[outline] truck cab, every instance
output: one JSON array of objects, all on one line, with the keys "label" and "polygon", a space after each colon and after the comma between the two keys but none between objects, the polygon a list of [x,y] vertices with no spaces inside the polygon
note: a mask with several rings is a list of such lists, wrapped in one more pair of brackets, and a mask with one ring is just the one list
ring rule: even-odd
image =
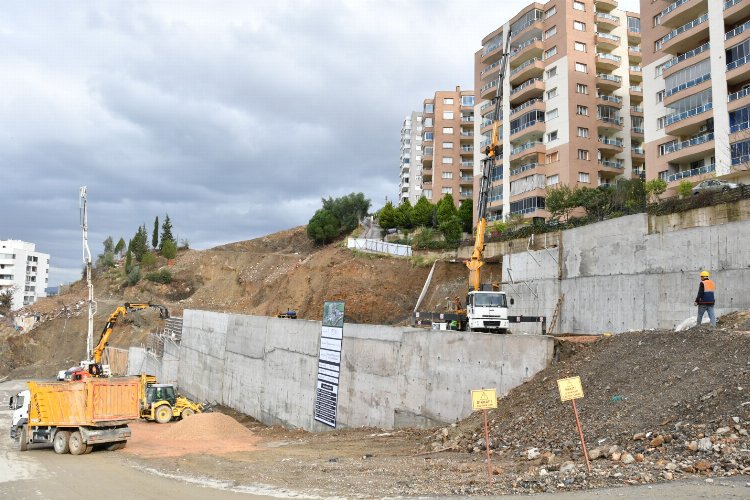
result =
[{"label": "truck cab", "polygon": [[20,391],[16,396],[10,398],[9,409],[13,411],[10,432],[10,437],[13,439],[17,439],[21,430],[28,421],[29,417],[29,404],[31,395],[29,390]]},{"label": "truck cab", "polygon": [[466,309],[468,321],[467,329],[471,331],[497,333],[506,333],[509,327],[507,301],[505,292],[499,291],[475,291],[473,290],[468,293],[466,303]]}]

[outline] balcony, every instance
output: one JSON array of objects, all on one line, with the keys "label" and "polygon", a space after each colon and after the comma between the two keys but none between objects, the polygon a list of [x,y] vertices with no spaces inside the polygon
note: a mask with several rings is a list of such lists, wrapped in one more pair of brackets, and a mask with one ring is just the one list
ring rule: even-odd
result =
[{"label": "balcony", "polygon": [[642,67],[639,65],[629,65],[629,75],[631,83],[636,82],[642,82]]},{"label": "balcony", "polygon": [[618,4],[617,0],[595,0],[595,7],[597,11],[604,12],[609,12],[617,8]]},{"label": "balcony", "polygon": [[726,23],[734,24],[750,16],[750,2],[743,0],[727,0],[724,4],[724,9],[723,16]]},{"label": "balcony", "polygon": [[644,155],[645,155],[645,151],[643,147],[631,147],[631,154],[634,158],[643,159]]},{"label": "balcony", "polygon": [[698,47],[682,54],[668,61],[664,64],[662,77],[666,78],[666,77],[687,65],[681,65],[682,62],[693,59],[695,57],[703,54],[704,56],[689,62],[693,64],[700,62],[704,58],[708,58],[709,56],[710,43],[706,42]]},{"label": "balcony", "polygon": [[745,81],[749,79],[747,63],[750,61],[750,54],[745,56],[726,65],[726,78],[728,85],[734,85]]},{"label": "balcony", "polygon": [[698,160],[706,157],[715,147],[714,132],[704,134],[691,139],[671,144],[664,147],[661,157],[664,161],[671,162],[678,162],[676,161],[688,162]]},{"label": "balcony", "polygon": [[511,68],[518,66],[527,59],[535,57],[541,58],[543,54],[543,43],[540,37],[533,37],[511,50],[510,62]]},{"label": "balcony", "polygon": [[644,127],[640,126],[634,126],[632,127],[631,128],[631,136],[635,135],[636,136],[643,136],[644,134]]},{"label": "balcony", "polygon": [[640,27],[634,30],[632,27],[628,26],[627,30],[628,42],[630,44],[636,45],[641,43],[641,32]]},{"label": "balcony", "polygon": [[623,160],[618,160],[614,159],[612,160],[602,159],[598,161],[598,173],[604,177],[610,177],[614,176],[621,175],[624,169],[624,164]]},{"label": "balcony", "polygon": [[530,134],[532,134],[540,138],[543,134],[545,130],[545,124],[544,120],[532,120],[522,126],[515,129],[511,129],[510,134],[510,141],[516,141],[525,137]]},{"label": "balcony", "polygon": [[745,32],[750,30],[750,20],[744,23],[725,33],[725,41],[726,48],[728,48],[742,40],[734,39]]},{"label": "balcony", "polygon": [[488,79],[491,75],[495,79],[497,79],[497,75],[495,73],[499,70],[500,62],[502,62],[498,60],[489,65],[483,69],[480,73],[480,79],[483,80]]},{"label": "balcony", "polygon": [[736,92],[729,94],[727,99],[728,101],[728,111],[733,111],[738,109],[750,106],[750,87],[747,87]]},{"label": "balcony", "polygon": [[525,164],[510,170],[510,176],[514,176],[535,169],[538,165],[539,167],[539,163],[535,162],[531,162],[533,163],[527,163]]},{"label": "balcony", "polygon": [[708,38],[708,14],[706,13],[699,17],[683,25],[672,31],[660,40],[661,50],[666,53],[675,54],[685,52],[696,46],[701,41]]},{"label": "balcony", "polygon": [[671,28],[676,28],[694,19],[707,11],[707,0],[677,0],[661,11],[660,16],[660,25]]},{"label": "balcony", "polygon": [[640,46],[628,46],[628,56],[630,62],[640,63],[642,60],[642,54]]},{"label": "balcony", "polygon": [[472,161],[461,161],[460,163],[460,167],[462,170],[465,169],[469,169],[473,168],[474,164],[474,162]]},{"label": "balcony", "polygon": [[616,90],[621,88],[622,84],[622,79],[620,76],[603,73],[597,73],[597,87],[603,90],[607,90],[611,91]]},{"label": "balcony", "polygon": [[463,155],[468,155],[473,154],[474,150],[474,146],[465,145],[461,145],[459,149],[460,149],[460,155],[465,156]]},{"label": "balcony", "polygon": [[529,111],[535,109],[541,111],[545,111],[545,106],[544,102],[542,98],[536,98],[529,100],[516,107],[511,109],[510,116],[512,116],[521,111],[529,108],[533,106],[533,109],[529,109]]},{"label": "balcony", "polygon": [[511,151],[510,161],[514,161],[523,158],[531,154],[543,154],[545,150],[544,144],[540,141],[532,141],[513,148]]},{"label": "balcony", "polygon": [[615,154],[622,153],[624,145],[622,139],[602,137],[599,137],[597,146],[600,151],[606,152],[610,154]]},{"label": "balcony", "polygon": [[622,103],[623,101],[622,97],[612,95],[602,94],[597,95],[598,100],[608,103],[607,105],[618,108],[618,109],[622,107]]},{"label": "balcony", "polygon": [[502,40],[496,40],[483,49],[481,57],[481,62],[486,64],[490,64],[494,62],[499,60],[503,52],[503,44]]},{"label": "balcony", "polygon": [[597,32],[595,34],[595,40],[597,49],[613,50],[619,47],[621,38],[618,36],[607,33]]},{"label": "balcony", "polygon": [[459,200],[462,201],[466,199],[472,199],[473,195],[473,191],[460,191],[459,194]]},{"label": "balcony", "polygon": [[630,108],[630,112],[631,116],[638,116],[642,117],[644,112],[644,109],[642,105],[631,105]]},{"label": "balcony", "polygon": [[[699,85],[710,80],[712,75],[706,74],[699,77],[684,83],[672,88],[666,90],[665,95],[665,105],[669,104],[669,103],[675,101],[666,99],[666,98],[671,97],[680,92],[685,90]],[[702,89],[696,89],[697,92]]]},{"label": "balcony", "polygon": [[461,121],[462,125],[465,124],[473,124],[475,120],[475,119],[474,115],[462,115],[461,117]]},{"label": "balcony", "polygon": [[517,87],[513,88],[510,92],[509,102],[512,106],[524,101],[534,98],[540,98],[543,94],[545,86],[543,80],[540,78],[534,78],[527,81]]},{"label": "balcony", "polygon": [[643,89],[641,85],[631,85],[629,88],[629,93],[631,98],[631,102],[635,97],[635,100],[642,101],[643,93]]},{"label": "balcony", "polygon": [[690,135],[691,132],[696,131],[704,124],[705,120],[712,117],[712,114],[707,112],[713,110],[713,104],[710,102],[680,113],[673,113],[665,117],[665,132],[670,135]]},{"label": "balcony", "polygon": [[497,94],[497,90],[498,80],[492,80],[487,83],[480,88],[480,99],[490,99],[494,98]]},{"label": "balcony", "polygon": [[700,167],[687,170],[680,171],[672,174],[668,174],[666,178],[666,182],[671,182],[678,181],[684,179],[714,172],[715,170],[715,164],[711,164]]},{"label": "balcony", "polygon": [[611,71],[620,67],[622,57],[607,53],[596,53],[596,68],[599,70]]},{"label": "balcony", "polygon": [[460,134],[459,135],[459,140],[462,142],[469,141],[473,142],[474,134],[474,132],[469,130],[461,130]]},{"label": "balcony", "polygon": [[595,21],[599,27],[611,30],[619,26],[620,24],[620,18],[609,13],[601,12],[595,12]]},{"label": "balcony", "polygon": [[533,78],[542,77],[544,70],[544,64],[541,58],[535,57],[530,59],[511,71],[509,80],[511,85],[515,85],[526,80]]},{"label": "balcony", "polygon": [[619,117],[608,116],[597,116],[597,127],[602,133],[606,134],[610,134],[619,131],[623,130],[623,118]]}]

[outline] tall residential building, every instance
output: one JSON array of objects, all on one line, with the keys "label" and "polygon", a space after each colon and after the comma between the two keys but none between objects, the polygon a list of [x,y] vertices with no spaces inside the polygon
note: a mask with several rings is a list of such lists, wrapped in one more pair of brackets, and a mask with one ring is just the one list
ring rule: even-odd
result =
[{"label": "tall residential building", "polygon": [[422,136],[423,128],[422,123],[423,117],[421,112],[413,112],[403,120],[401,132],[400,165],[399,201],[409,200],[413,206],[422,194]]},{"label": "tall residential building", "polygon": [[457,206],[464,200],[473,198],[474,166],[474,90],[461,90],[458,85],[454,91],[437,91],[432,98],[424,100],[423,119],[422,195],[434,204],[446,194],[451,194]]},{"label": "tall residential building", "polygon": [[688,0],[666,1],[641,0],[642,19],[647,25],[643,35],[644,105],[648,111],[645,127],[647,179],[663,178],[672,189],[685,179],[695,183],[703,178],[716,176],[724,178],[745,181],[750,160],[750,64],[750,0]]},{"label": "tall residential building", "polygon": [[474,162],[477,190],[484,149],[490,141],[495,109],[500,62],[509,32],[511,37],[506,75],[503,81],[503,100],[499,107],[501,154],[492,170],[487,219],[493,220],[513,214],[528,216],[544,215],[546,187],[559,184],[594,187],[612,182],[616,178],[638,176],[643,169],[643,114],[641,80],[640,22],[638,14],[617,10],[617,0],[552,0],[546,3],[531,3],[482,40],[482,47],[475,55],[476,114],[481,117],[476,126]]},{"label": "tall residential building", "polygon": [[32,304],[39,298],[46,297],[45,289],[48,285],[49,265],[50,256],[35,251],[35,244],[16,240],[0,240],[0,292],[12,288],[14,295],[12,309],[17,310],[24,306]]}]

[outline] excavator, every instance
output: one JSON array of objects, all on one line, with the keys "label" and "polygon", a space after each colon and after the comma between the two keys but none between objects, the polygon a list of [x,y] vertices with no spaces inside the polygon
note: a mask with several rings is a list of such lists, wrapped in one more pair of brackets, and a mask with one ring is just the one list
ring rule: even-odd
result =
[{"label": "excavator", "polygon": [[503,333],[507,332],[509,325],[507,303],[505,293],[499,290],[499,284],[481,284],[481,268],[484,264],[484,240],[487,221],[486,215],[489,196],[491,172],[492,168],[498,166],[502,169],[502,163],[496,164],[496,160],[501,159],[499,129],[505,75],[510,55],[510,46],[513,32],[509,32],[507,36],[504,51],[501,57],[495,101],[491,139],[484,151],[486,157],[482,162],[482,170],[477,208],[477,222],[475,240],[472,256],[465,264],[469,270],[469,283],[470,287],[466,300],[467,330],[472,331],[481,331]]}]

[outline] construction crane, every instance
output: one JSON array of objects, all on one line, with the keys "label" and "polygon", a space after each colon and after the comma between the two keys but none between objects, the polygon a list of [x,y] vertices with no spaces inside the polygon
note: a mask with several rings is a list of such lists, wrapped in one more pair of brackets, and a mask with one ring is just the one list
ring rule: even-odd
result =
[{"label": "construction crane", "polygon": [[85,267],[88,292],[88,310],[87,341],[86,352],[88,359],[92,359],[93,349],[93,319],[97,305],[94,299],[94,292],[92,280],[92,261],[90,249],[88,243],[88,221],[87,198],[87,186],[82,186],[79,192],[79,208],[80,222],[82,230],[83,248],[83,258]]},{"label": "construction crane", "polygon": [[465,262],[469,270],[469,281],[471,290],[477,291],[481,289],[480,269],[484,264],[484,238],[486,226],[486,214],[489,195],[491,171],[500,155],[500,145],[499,128],[501,121],[500,117],[503,95],[504,81],[510,56],[510,49],[512,33],[509,29],[505,45],[500,61],[495,100],[495,108],[492,116],[493,122],[490,142],[484,151],[486,157],[482,162],[482,173],[480,178],[479,197],[477,205],[477,224],[474,248],[471,258]]}]

